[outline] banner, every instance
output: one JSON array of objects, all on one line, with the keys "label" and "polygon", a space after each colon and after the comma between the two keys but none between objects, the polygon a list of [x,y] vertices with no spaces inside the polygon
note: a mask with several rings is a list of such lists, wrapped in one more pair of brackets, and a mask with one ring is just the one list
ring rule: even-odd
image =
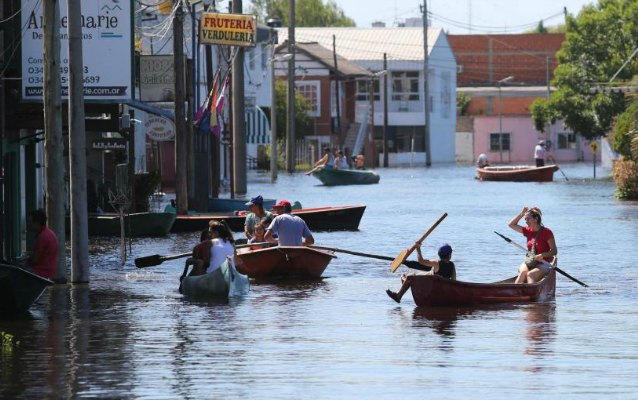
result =
[{"label": "banner", "polygon": [[255,46],[256,38],[256,16],[253,15],[241,14],[202,13],[200,24],[200,31],[199,40],[201,44],[230,45],[230,46],[251,47]]}]

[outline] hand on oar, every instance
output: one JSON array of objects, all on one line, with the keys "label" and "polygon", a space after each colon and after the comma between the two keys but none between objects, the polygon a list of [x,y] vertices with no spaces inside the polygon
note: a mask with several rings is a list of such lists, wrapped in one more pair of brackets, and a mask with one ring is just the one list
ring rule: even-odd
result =
[{"label": "hand on oar", "polygon": [[[395,272],[399,267],[408,257],[416,248],[416,244],[411,247],[402,251],[391,263],[391,272]],[[447,217],[447,213],[443,213],[441,216],[428,230],[416,243],[421,244],[429,235],[440,223],[444,219]]]},{"label": "hand on oar", "polygon": [[[584,283],[573,277],[556,266],[554,269],[561,274],[584,287],[588,287],[588,285]],[[495,231],[493,232],[495,233],[509,243],[521,249],[527,253],[527,249],[521,245],[515,242],[514,242],[509,238]]]}]

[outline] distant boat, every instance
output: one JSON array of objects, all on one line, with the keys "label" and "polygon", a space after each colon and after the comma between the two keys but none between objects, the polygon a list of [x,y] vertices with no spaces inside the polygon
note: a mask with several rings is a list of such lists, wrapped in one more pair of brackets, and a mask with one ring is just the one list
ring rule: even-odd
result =
[{"label": "distant boat", "polygon": [[345,169],[326,168],[322,166],[314,170],[311,174],[322,182],[325,186],[349,185],[360,184],[375,184],[379,182],[380,177],[376,172],[369,170]]},{"label": "distant boat", "polygon": [[[359,224],[367,205],[350,205],[348,206],[333,206],[292,210],[292,214],[301,217],[307,224],[310,230],[319,231],[358,230]],[[247,212],[240,211],[232,214],[228,213],[210,213],[179,215],[178,214],[170,232],[189,232],[200,231],[206,228],[210,220],[215,220],[219,221],[223,220],[227,222],[232,231],[237,232],[243,232],[245,220]]]},{"label": "distant boat", "polygon": [[525,182],[549,182],[553,181],[553,174],[560,168],[556,165],[550,165],[539,167],[524,165],[518,166],[490,166],[482,168],[477,168],[477,175],[479,180],[486,181],[502,181]]},{"label": "distant boat", "polygon": [[214,272],[196,276],[188,276],[183,279],[182,284],[182,291],[185,296],[193,298],[226,298],[230,296],[235,296],[246,295],[249,290],[249,284],[248,277],[239,273],[235,268],[230,261],[227,260]]},{"label": "distant boat", "polygon": [[0,314],[10,314],[28,310],[31,306],[43,293],[47,286],[53,285],[54,282],[31,272],[12,265],[0,264]]},{"label": "distant boat", "polygon": [[315,279],[320,277],[332,259],[336,257],[334,252],[305,246],[275,246],[253,250],[248,247],[237,249],[236,260],[237,269],[242,273],[247,275],[252,278],[286,278]]},{"label": "distant boat", "polygon": [[419,306],[464,306],[500,303],[519,303],[542,302],[555,298],[556,273],[554,269],[540,281],[533,284],[514,284],[516,277],[493,283],[473,283],[451,280],[435,275],[408,275],[411,284],[410,288],[415,302]]},{"label": "distant boat", "polygon": [[[142,212],[138,213],[124,214],[124,232],[127,237],[145,237],[166,236],[170,231],[176,217],[175,213],[165,212]],[[119,214],[113,213],[102,213],[98,214],[89,214],[88,219],[88,234],[91,236],[117,236],[121,235],[120,218]],[[67,216],[66,232],[70,233],[70,220]]]}]

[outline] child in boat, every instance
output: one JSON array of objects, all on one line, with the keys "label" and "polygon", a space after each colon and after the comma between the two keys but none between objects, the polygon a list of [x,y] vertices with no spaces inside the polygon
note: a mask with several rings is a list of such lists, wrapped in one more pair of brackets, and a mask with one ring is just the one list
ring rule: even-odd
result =
[{"label": "child in boat", "polygon": [[[259,223],[254,226],[254,236],[248,240],[248,244],[258,243],[262,243],[266,242],[265,235],[267,226],[269,225],[273,218],[264,217]],[[251,246],[250,249],[252,250],[261,248],[262,247],[257,245],[255,246]]]},{"label": "child in boat", "polygon": [[[447,279],[456,280],[456,272],[454,263],[451,261],[452,249],[450,245],[446,244],[440,247],[438,251],[439,260],[424,259],[421,252],[421,243],[417,242],[413,247],[416,249],[418,256],[418,261],[422,266],[426,267],[426,274],[438,275]],[[401,299],[410,287],[411,283],[408,274],[403,274],[401,278],[402,280],[402,286],[398,292],[394,292],[389,289],[385,290],[388,296],[398,303],[400,303]]]}]

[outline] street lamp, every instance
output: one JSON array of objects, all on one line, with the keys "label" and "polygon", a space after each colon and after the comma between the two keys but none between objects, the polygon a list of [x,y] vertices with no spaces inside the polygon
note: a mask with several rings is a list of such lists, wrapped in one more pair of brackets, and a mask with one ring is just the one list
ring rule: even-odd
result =
[{"label": "street lamp", "polygon": [[274,54],[274,46],[273,48],[273,55],[271,59],[271,122],[270,126],[271,154],[270,166],[271,172],[271,182],[274,183],[277,178],[277,136],[276,111],[276,99],[275,76],[275,62],[280,62],[288,60],[292,58],[292,54],[285,54],[275,57]]},{"label": "street lamp", "polygon": [[500,159],[500,163],[504,162],[503,161],[503,157],[502,134],[503,136],[502,127],[502,103],[501,84],[511,81],[515,77],[511,76],[507,77],[497,81],[498,85],[499,103],[499,145]]}]

